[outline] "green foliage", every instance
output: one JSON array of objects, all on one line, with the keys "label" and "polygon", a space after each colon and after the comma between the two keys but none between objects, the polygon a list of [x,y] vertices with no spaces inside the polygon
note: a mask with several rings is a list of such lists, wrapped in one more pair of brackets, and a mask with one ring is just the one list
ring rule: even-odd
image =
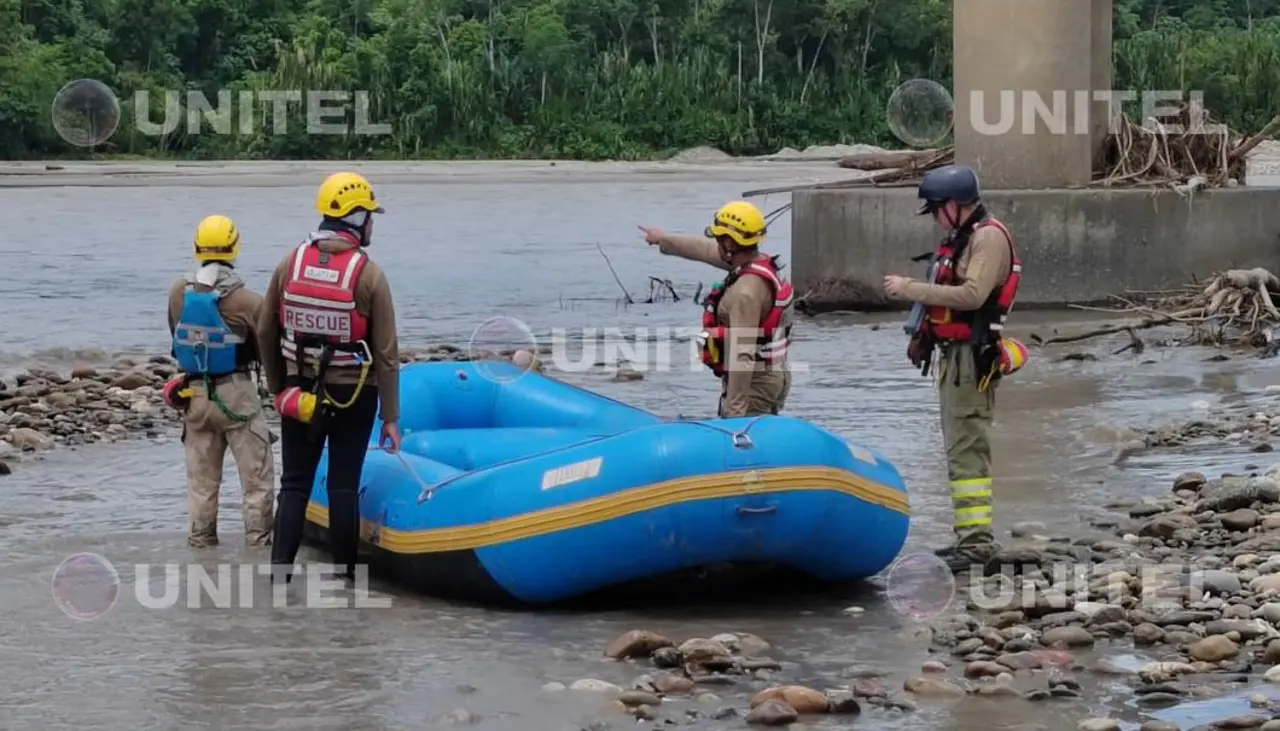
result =
[{"label": "green foliage", "polygon": [[[951,86],[951,3],[940,0],[150,0],[0,0],[0,158],[85,154],[62,141],[52,126],[50,108],[58,89],[75,78],[97,78],[115,90],[121,101],[120,128],[96,153],[200,158],[543,157],[639,159],[706,144],[733,154],[760,154],[790,147],[853,141],[897,145],[885,121],[885,104],[894,87],[920,76]],[[1203,90],[1214,116],[1238,129],[1257,129],[1280,108],[1280,0],[1115,0],[1115,88]],[[338,89],[367,94],[366,121],[390,124],[390,134],[307,134],[305,106],[293,103],[283,120],[275,120],[269,102],[236,109],[232,134],[213,134],[208,122],[192,134],[180,104],[165,134],[150,133],[147,122],[165,120],[166,91],[200,90],[212,101],[225,91],[238,103],[240,91]],[[358,119],[354,101],[347,103],[349,122]],[[287,131],[273,134],[273,121]]]}]

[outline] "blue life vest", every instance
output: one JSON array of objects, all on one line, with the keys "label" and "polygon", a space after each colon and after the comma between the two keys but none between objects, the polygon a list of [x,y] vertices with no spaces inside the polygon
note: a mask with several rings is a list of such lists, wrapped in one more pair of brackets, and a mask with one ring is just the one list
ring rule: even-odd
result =
[{"label": "blue life vest", "polygon": [[176,326],[173,341],[174,355],[183,371],[193,375],[222,376],[236,371],[239,365],[238,351],[244,340],[234,333],[226,323],[218,308],[220,296],[218,292],[198,292],[189,287],[183,297],[183,307]]}]

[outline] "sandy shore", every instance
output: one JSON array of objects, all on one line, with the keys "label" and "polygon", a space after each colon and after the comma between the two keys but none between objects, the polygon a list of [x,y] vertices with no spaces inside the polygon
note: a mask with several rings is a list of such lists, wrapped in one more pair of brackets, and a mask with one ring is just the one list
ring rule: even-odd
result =
[{"label": "sandy shore", "polygon": [[[869,173],[838,168],[835,162],[845,155],[883,150],[871,145],[827,145],[798,151],[787,148],[768,156],[736,158],[709,147],[688,149],[665,161],[641,162],[614,161],[592,162],[565,160],[431,161],[341,161],[331,160],[261,161],[163,161],[159,160],[117,161],[0,161],[0,187],[99,187],[179,185],[281,187],[313,184],[317,176],[348,167],[388,184],[439,184],[499,182],[577,183],[613,180],[638,176],[674,182],[712,178],[729,182],[776,181],[776,185],[830,182],[863,176]],[[1280,185],[1280,142],[1265,142],[1250,157],[1250,183],[1256,185]]]},{"label": "sandy shore", "polygon": [[0,163],[0,187],[99,187],[179,185],[280,187],[313,184],[322,176],[341,169],[352,169],[384,184],[451,184],[462,182],[582,183],[645,176],[677,182],[707,178],[745,182],[781,179],[779,184],[824,182],[850,178],[851,171],[841,170],[832,164],[764,162],[729,163],[587,163],[574,161],[454,162],[369,162],[347,163],[337,161],[269,162],[232,161],[200,163],[143,162],[139,163]]},{"label": "sandy shore", "polygon": [[813,183],[847,179],[861,173],[838,168],[834,163],[843,155],[876,148],[867,146],[829,146],[799,152],[785,150],[770,157],[734,158],[707,147],[682,152],[670,160],[649,162],[548,160],[480,161],[134,161],[41,161],[19,162],[0,161],[0,187],[75,187],[187,185],[197,182],[202,186],[244,185],[270,187],[313,184],[317,177],[339,169],[354,169],[385,184],[451,184],[459,182],[495,182],[580,183],[642,176],[675,182],[712,178],[728,181],[753,182],[779,180],[778,184]]}]

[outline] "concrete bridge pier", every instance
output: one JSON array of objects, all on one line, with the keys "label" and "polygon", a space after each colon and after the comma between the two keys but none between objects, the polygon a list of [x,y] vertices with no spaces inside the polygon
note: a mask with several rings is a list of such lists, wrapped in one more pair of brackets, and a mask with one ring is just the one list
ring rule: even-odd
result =
[{"label": "concrete bridge pier", "polygon": [[[1105,98],[1094,102],[1093,90],[1110,90],[1113,0],[955,0],[954,27],[955,145],[957,162],[975,167],[987,188],[1045,188],[1087,185],[1091,179],[1095,152],[1103,146],[1110,109]],[[1066,129],[1042,119],[1048,114]],[[1037,103],[1049,108],[1037,112]]]},{"label": "concrete bridge pier", "polygon": [[[1095,159],[1108,132],[1112,104],[1106,99],[1112,85],[1112,0],[954,0],[955,149],[957,162],[974,167],[981,176],[988,208],[1011,227],[1025,265],[1019,307],[1099,302],[1121,291],[1171,288],[1220,268],[1262,266],[1280,272],[1280,187],[1204,190],[1185,200],[1171,190],[1073,189],[1091,182]],[[815,310],[884,308],[887,304],[880,287],[885,273],[922,275],[910,257],[935,248],[939,233],[930,221],[917,216],[914,189],[863,189],[793,192],[792,228],[793,276]],[[1037,101],[1048,107],[1037,115]]]}]

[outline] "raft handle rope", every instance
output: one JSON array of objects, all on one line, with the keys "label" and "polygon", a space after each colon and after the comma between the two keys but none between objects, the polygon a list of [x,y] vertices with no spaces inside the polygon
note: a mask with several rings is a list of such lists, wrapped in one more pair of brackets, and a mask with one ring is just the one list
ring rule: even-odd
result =
[{"label": "raft handle rope", "polygon": [[750,429],[762,419],[770,415],[759,415],[752,418],[741,430],[736,432],[720,427],[700,421],[688,421],[682,420],[678,423],[684,423],[709,429],[728,435],[732,440],[734,446],[739,449],[748,449],[753,447],[753,443],[749,435]]},{"label": "raft handle rope", "polygon": [[[433,495],[441,489],[454,482],[481,472],[498,469],[527,458],[525,457],[518,457],[502,461],[468,472],[463,472],[447,478],[432,486],[429,486],[419,478],[418,481],[424,488],[418,499],[418,504],[430,500]],[[587,444],[591,444],[611,438],[613,434],[594,437],[578,443],[555,448],[541,453],[537,456],[544,456],[574,449]]]},{"label": "raft handle rope", "polygon": [[[420,504],[428,501],[442,488],[460,479],[474,474],[480,470],[459,474],[441,481],[434,485],[427,484],[411,467],[400,452],[391,452],[422,489],[417,502]],[[752,427],[767,415],[761,415],[753,418],[744,427],[741,431],[736,432],[701,422],[680,420],[679,423],[683,423],[710,429],[730,436],[736,448],[745,449],[753,447],[753,443],[748,433]],[[511,460],[506,462],[488,466],[482,469],[493,469],[517,460]],[[561,448],[551,452],[575,448],[581,444]],[[373,448],[378,451],[389,451],[380,445]],[[610,437],[599,437],[589,441],[600,441]]]},{"label": "raft handle rope", "polygon": [[442,482],[433,487],[427,484],[425,480],[415,472],[403,455],[402,450],[392,451],[380,445],[373,447],[373,451],[382,451],[393,455],[408,474],[416,481],[423,491],[420,495],[419,502],[423,502],[430,499],[431,495],[448,481]]}]

